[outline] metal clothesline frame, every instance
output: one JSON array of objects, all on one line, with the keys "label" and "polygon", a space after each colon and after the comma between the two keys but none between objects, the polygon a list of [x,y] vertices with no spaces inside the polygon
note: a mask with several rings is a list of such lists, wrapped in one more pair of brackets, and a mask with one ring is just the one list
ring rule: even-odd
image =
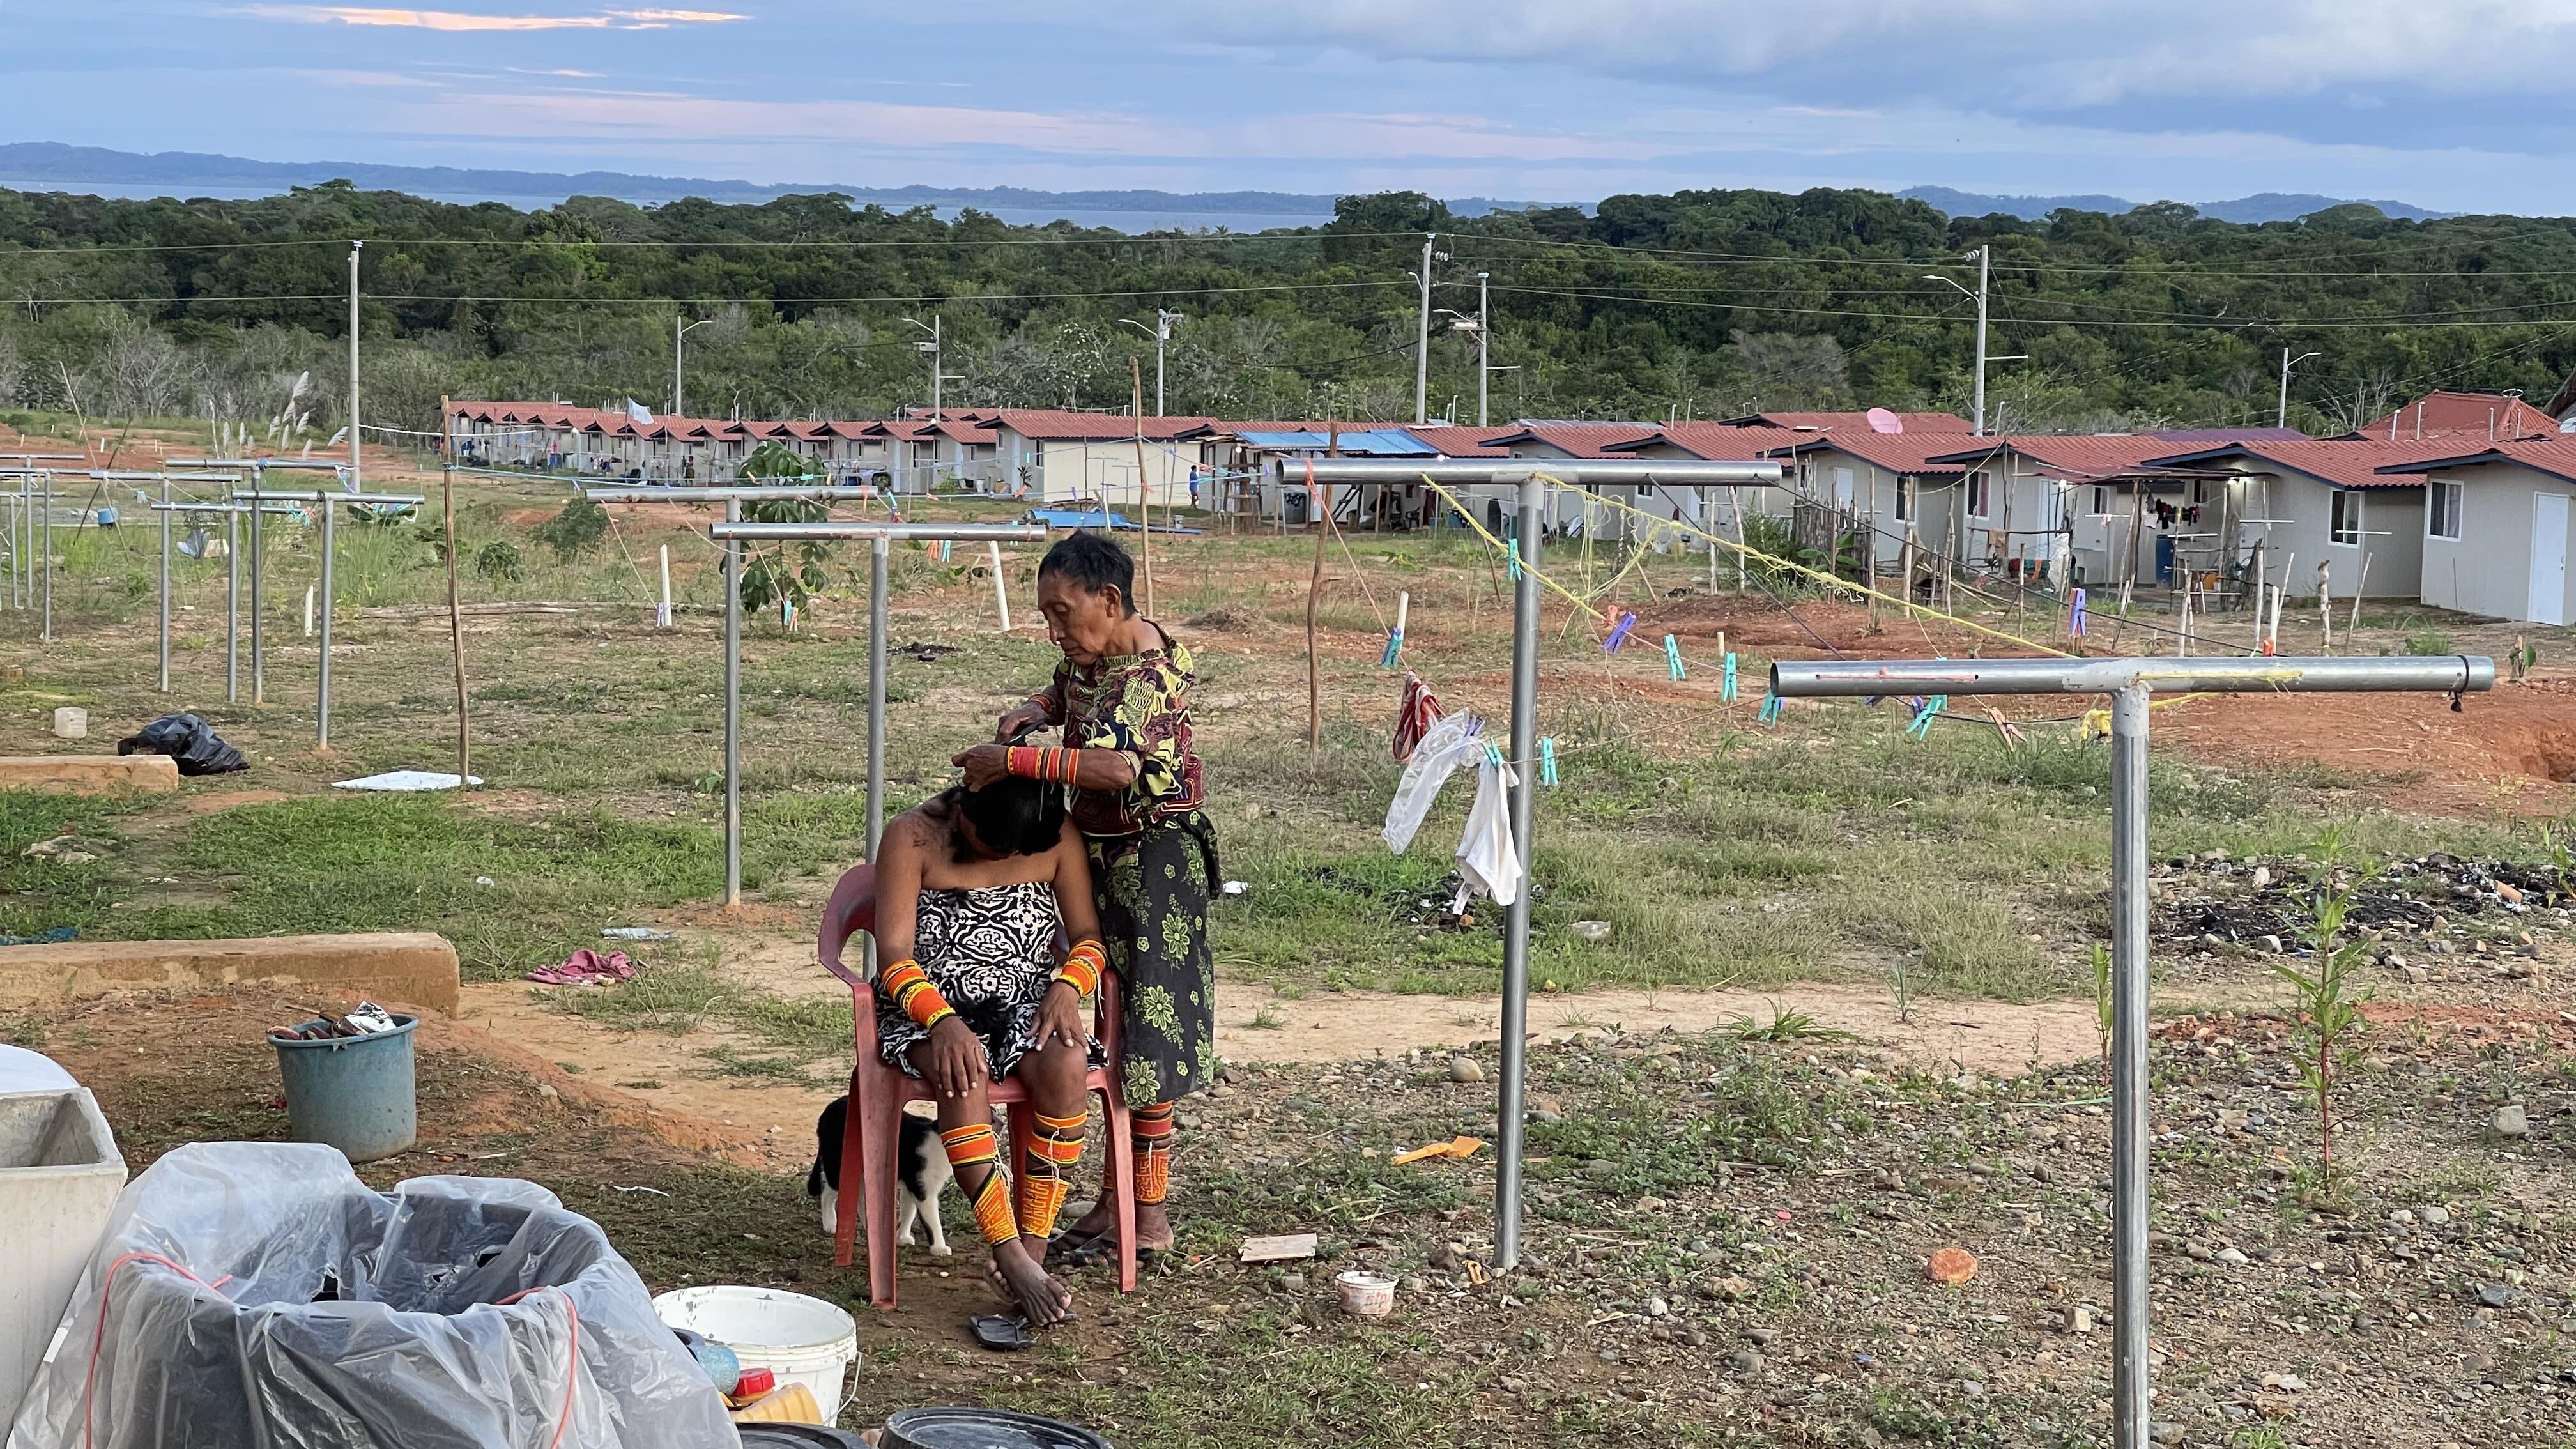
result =
[{"label": "metal clothesline frame", "polygon": [[160,586],[160,691],[170,693],[170,632],[172,592],[170,582],[170,522],[173,514],[221,513],[227,516],[227,702],[235,702],[238,696],[239,570],[237,549],[239,516],[256,508],[267,514],[291,514],[297,511],[286,506],[212,501],[172,502],[165,483],[162,501],[149,506],[160,517],[161,547]]},{"label": "metal clothesline frame", "polygon": [[[742,496],[773,496],[764,489],[714,489],[726,506],[726,520],[709,525],[710,538],[722,546],[725,599],[724,642],[724,835],[725,905],[730,909],[741,904],[740,642],[742,614],[740,584],[744,543],[825,540],[865,540],[871,545],[868,708],[867,712],[866,853],[874,861],[882,826],[884,780],[889,554],[894,542],[988,542],[1045,542],[1050,532],[1044,524],[847,522],[775,523],[740,520]],[[790,495],[815,490],[787,490]]]},{"label": "metal clothesline frame", "polygon": [[2115,1449],[2149,1449],[2148,1270],[2148,741],[2151,693],[2162,687],[2195,692],[2439,692],[2454,696],[2492,689],[2496,671],[2489,657],[2452,656],[2421,658],[2274,657],[2254,658],[2133,657],[2105,659],[1775,661],[1770,672],[1770,691],[1780,698],[2032,694],[2111,695],[2111,754],[2113,1077],[2113,1408]]},{"label": "metal clothesline frame", "polygon": [[[1338,485],[1402,486],[1427,481],[1471,486],[1509,484],[1516,488],[1518,570],[1515,583],[1509,758],[1524,762],[1537,755],[1538,657],[1541,636],[1539,568],[1547,489],[1553,483],[1579,487],[1604,483],[1698,485],[1780,484],[1785,474],[1780,461],[1622,460],[1519,458],[1483,460],[1313,459],[1283,474],[1285,481]],[[1510,793],[1511,830],[1524,865],[1524,885],[1506,911],[1500,1029],[1501,1083],[1497,1113],[1497,1156],[1494,1267],[1509,1270],[1519,1262],[1525,1123],[1530,916],[1529,868],[1535,797],[1533,773],[1521,767]]]}]

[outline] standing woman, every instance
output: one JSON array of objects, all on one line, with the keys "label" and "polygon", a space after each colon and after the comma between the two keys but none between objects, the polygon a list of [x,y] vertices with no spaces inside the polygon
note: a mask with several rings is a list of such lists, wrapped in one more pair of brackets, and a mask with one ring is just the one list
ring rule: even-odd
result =
[{"label": "standing woman", "polygon": [[[1207,928],[1207,906],[1219,875],[1189,711],[1194,666],[1188,651],[1131,605],[1134,565],[1124,549],[1106,537],[1081,531],[1052,546],[1039,565],[1039,605],[1064,659],[1048,686],[1000,718],[995,743],[978,745],[955,758],[971,787],[1011,774],[1058,782],[1071,790],[1071,818],[1087,843],[1103,942],[1124,984],[1123,1061],[1115,1064],[1131,1114],[1139,1257],[1169,1249],[1175,1240],[1165,1206],[1176,1100],[1211,1084],[1214,1072],[1214,969]],[[1102,1192],[1099,1205],[1058,1239],[1049,1263],[1077,1264],[1114,1254],[1117,1247],[1113,1194]],[[1029,748],[1010,743],[1047,725],[1062,727],[1064,749]]]}]

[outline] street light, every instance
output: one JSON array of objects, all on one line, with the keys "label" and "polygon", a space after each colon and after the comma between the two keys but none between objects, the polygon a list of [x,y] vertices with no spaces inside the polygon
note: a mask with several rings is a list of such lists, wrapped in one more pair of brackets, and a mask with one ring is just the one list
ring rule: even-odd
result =
[{"label": "street light", "polygon": [[931,361],[931,377],[933,392],[931,413],[933,422],[940,420],[942,413],[941,400],[942,396],[943,360],[942,355],[944,318],[939,314],[935,314],[928,325],[908,316],[901,320],[927,333],[931,340],[912,344],[915,349],[928,355]]},{"label": "street light", "polygon": [[1974,391],[1974,436],[1985,436],[1985,408],[1990,247],[1980,246],[1974,254],[1979,264],[1979,284],[1973,292],[1957,281],[1940,274],[1924,274],[1923,279],[1942,282],[1972,299],[1977,305],[1977,328]]},{"label": "street light", "polygon": [[1156,413],[1157,417],[1165,415],[1165,350],[1171,335],[1172,323],[1182,319],[1183,314],[1158,308],[1156,314],[1156,325],[1150,328],[1133,319],[1118,319],[1125,325],[1137,328],[1155,340],[1157,364]]},{"label": "street light", "polygon": [[2283,351],[2279,399],[2276,426],[2287,429],[2286,416],[2287,394],[2291,372],[2297,363],[2323,355],[2320,351],[2311,351],[2293,358],[2286,346]]},{"label": "street light", "polygon": [[1422,250],[1422,263],[1418,272],[1410,273],[1419,283],[1415,424],[1427,423],[1427,366],[1433,266],[1435,262],[1448,260],[1450,254],[1435,252],[1436,234],[1426,232]]},{"label": "street light", "polygon": [[670,413],[675,417],[685,417],[684,398],[684,365],[683,361],[684,339],[686,332],[714,320],[710,318],[691,322],[675,316],[673,400]]}]

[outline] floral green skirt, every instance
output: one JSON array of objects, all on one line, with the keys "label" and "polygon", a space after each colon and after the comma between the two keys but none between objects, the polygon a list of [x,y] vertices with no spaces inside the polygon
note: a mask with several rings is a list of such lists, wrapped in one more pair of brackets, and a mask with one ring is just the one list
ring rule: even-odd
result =
[{"label": "floral green skirt", "polygon": [[1209,1086],[1214,1078],[1214,972],[1207,920],[1210,897],[1219,875],[1213,831],[1202,813],[1196,812],[1153,824],[1136,835],[1089,841],[1096,903],[1109,962],[1119,974],[1124,994],[1122,1084],[1127,1102],[1136,1107],[1176,1099]]}]

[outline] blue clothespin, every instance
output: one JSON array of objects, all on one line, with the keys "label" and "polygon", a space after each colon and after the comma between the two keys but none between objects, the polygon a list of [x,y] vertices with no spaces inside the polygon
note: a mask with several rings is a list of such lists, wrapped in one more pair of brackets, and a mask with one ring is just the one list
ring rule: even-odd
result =
[{"label": "blue clothespin", "polygon": [[1946,709],[1947,699],[1945,695],[1934,695],[1922,701],[1918,710],[1907,729],[1908,736],[1918,739],[1927,738],[1930,727],[1936,716]]},{"label": "blue clothespin", "polygon": [[1664,646],[1669,673],[1671,680],[1678,682],[1686,679],[1685,663],[1678,646],[1675,636],[1669,634],[1664,637]]},{"label": "blue clothespin", "polygon": [[1737,656],[1730,651],[1724,656],[1723,671],[1721,686],[1721,702],[1734,702],[1738,696],[1738,675]]},{"label": "blue clothespin", "polygon": [[1779,720],[1785,702],[1783,698],[1774,694],[1766,693],[1759,717],[1760,722],[1767,724],[1776,724]]},{"label": "blue clothespin", "polygon": [[2082,638],[2087,636],[2087,599],[2085,589],[2079,587],[2072,591],[2070,610],[2070,637]]},{"label": "blue clothespin", "polygon": [[1632,612],[1624,612],[1618,618],[1604,642],[1603,646],[1606,652],[1615,654],[1628,637],[1636,622],[1636,615]]},{"label": "blue clothespin", "polygon": [[1504,766],[1506,762],[1499,746],[1489,740],[1484,742],[1484,749],[1487,762],[1498,768]]},{"label": "blue clothespin", "polygon": [[1403,633],[1401,629],[1391,629],[1382,653],[1381,667],[1387,669],[1396,668],[1403,642]]},{"label": "blue clothespin", "polygon": [[1541,761],[1541,784],[1552,787],[1559,784],[1558,764],[1553,737],[1542,737],[1540,741]]}]

